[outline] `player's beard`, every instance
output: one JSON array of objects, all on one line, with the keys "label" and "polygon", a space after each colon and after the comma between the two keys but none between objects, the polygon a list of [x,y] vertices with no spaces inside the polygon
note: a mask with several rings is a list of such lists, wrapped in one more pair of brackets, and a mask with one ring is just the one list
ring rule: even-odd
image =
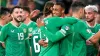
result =
[{"label": "player's beard", "polygon": [[17,23],[18,21],[18,23],[23,21],[22,18],[24,17],[20,16],[17,16],[19,17],[14,18]]},{"label": "player's beard", "polygon": [[87,22],[91,22],[95,20],[93,19],[89,20],[87,20]]}]

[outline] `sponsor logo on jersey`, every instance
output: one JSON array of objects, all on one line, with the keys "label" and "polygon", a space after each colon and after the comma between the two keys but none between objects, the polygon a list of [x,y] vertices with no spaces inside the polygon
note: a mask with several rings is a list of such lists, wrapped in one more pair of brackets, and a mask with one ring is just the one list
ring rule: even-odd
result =
[{"label": "sponsor logo on jersey", "polygon": [[28,30],[29,32],[33,32],[31,31],[34,29],[30,28]]},{"label": "sponsor logo on jersey", "polygon": [[11,30],[12,33],[14,33],[14,30]]}]

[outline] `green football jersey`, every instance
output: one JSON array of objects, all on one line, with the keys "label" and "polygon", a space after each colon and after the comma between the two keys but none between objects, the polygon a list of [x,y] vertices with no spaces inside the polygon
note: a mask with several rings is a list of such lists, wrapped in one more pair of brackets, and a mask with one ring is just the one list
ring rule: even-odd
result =
[{"label": "green football jersey", "polygon": [[1,30],[1,34],[0,41],[2,42],[6,42],[6,56],[26,56],[25,47],[25,40],[28,35],[27,32],[26,25],[22,24],[18,27],[14,25],[10,22],[11,23],[9,23],[2,28]]},{"label": "green football jersey", "polygon": [[29,24],[27,24],[28,30],[29,35],[31,33],[33,32],[31,31],[35,30],[33,29],[37,27],[36,23],[32,21],[31,20]]},{"label": "green football jersey", "polygon": [[[5,47],[4,49],[1,42],[0,44],[0,56],[5,56]],[[0,26],[0,36],[1,34],[1,30],[2,26]]]},{"label": "green football jersey", "polygon": [[[28,34],[32,34],[32,36],[29,40],[32,51],[32,56],[38,56],[38,55],[40,51],[40,45],[38,43],[39,38],[40,40],[39,32],[37,35],[37,29],[38,31],[36,23],[32,21],[27,25],[28,29]],[[33,32],[34,32],[34,33],[33,34]],[[35,33],[36,33],[36,34],[35,35]]]},{"label": "green football jersey", "polygon": [[[92,45],[94,44],[90,44],[88,45],[87,43],[87,56],[97,56],[98,50]],[[87,24],[88,29],[89,29],[93,32],[91,33],[95,33],[94,34],[98,32],[100,28],[100,25],[98,24],[93,25],[95,26],[90,26],[87,22],[83,22]]]},{"label": "green football jersey", "polygon": [[[29,34],[32,34],[33,29],[36,28],[36,23],[32,21],[31,21],[27,24],[27,28],[28,28],[28,36]],[[29,41],[29,44],[30,46],[28,47],[29,50],[31,46],[31,39],[30,39],[31,37],[29,39],[27,39]],[[32,51],[31,52],[28,50],[28,53],[30,53],[31,55]],[[29,54],[28,56],[30,56]],[[27,47],[26,48],[27,48]]]},{"label": "green football jersey", "polygon": [[32,33],[31,42],[32,54],[32,56],[38,56],[40,52],[40,45],[38,44],[38,40],[39,41],[41,36],[40,35],[40,30],[38,28],[37,26],[36,29],[35,27]]},{"label": "green football jersey", "polygon": [[[86,40],[89,40],[93,35],[93,34],[90,29],[88,29],[87,25],[83,22],[85,21],[80,20],[75,24],[73,24],[74,32],[73,37],[74,37],[72,42],[73,46],[72,51],[72,56],[86,56],[87,51],[86,50]],[[71,18],[75,18],[75,19],[77,18],[73,17]]]},{"label": "green football jersey", "polygon": [[[72,24],[77,22],[77,20],[73,19],[69,19],[65,17],[66,18],[61,19],[63,18],[57,17],[50,17],[52,18],[48,18],[44,20],[45,26],[47,29],[49,31],[54,34],[59,30],[60,30],[61,26],[67,23]],[[46,47],[41,47],[41,51],[39,55],[40,56],[51,56],[53,52],[54,54],[52,55],[56,56],[60,55],[59,54],[59,43],[55,43],[49,40],[48,40],[47,36],[44,35],[46,34],[41,34],[42,38],[44,39],[45,38],[48,43],[48,46]]]}]

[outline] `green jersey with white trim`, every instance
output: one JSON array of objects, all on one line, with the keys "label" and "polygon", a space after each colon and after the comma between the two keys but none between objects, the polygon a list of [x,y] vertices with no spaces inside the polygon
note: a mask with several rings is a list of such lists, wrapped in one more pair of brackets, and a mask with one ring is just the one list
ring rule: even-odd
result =
[{"label": "green jersey with white trim", "polygon": [[[2,43],[0,43],[0,56],[5,56],[5,49],[2,45]],[[0,26],[0,36],[1,34],[1,28],[4,26]]]},{"label": "green jersey with white trim", "polygon": [[[54,34],[59,30],[60,30],[61,26],[68,23],[71,24],[76,23],[78,21],[75,19],[70,19],[66,17],[62,19],[63,18],[57,17],[50,17],[52,18],[48,18],[44,20],[45,26],[47,29],[49,31]],[[59,55],[59,43],[54,43],[50,40],[48,40],[47,36],[45,34],[41,34],[41,38],[45,39],[43,38],[45,38],[48,43],[48,46],[46,47],[41,47],[41,51],[39,55],[40,56],[51,56],[53,52],[54,54],[52,55],[57,56]],[[55,51],[54,52],[54,50],[55,50]]]},{"label": "green jersey with white trim", "polygon": [[[72,52],[72,56],[86,56],[86,52],[87,54],[86,49],[86,40],[89,40],[93,35],[93,34],[90,29],[88,29],[87,25],[83,22],[85,21],[80,20],[75,24],[73,24],[74,32],[73,38],[74,36],[73,40],[72,44],[73,44]],[[75,19],[77,18],[73,17],[71,18],[75,18]]]},{"label": "green jersey with white trim", "polygon": [[40,52],[40,44],[39,46],[38,42],[40,39],[40,30],[38,28],[37,26],[36,29],[35,27],[32,33],[31,42],[32,54],[32,56],[38,56]]},{"label": "green jersey with white trim", "polygon": [[[28,31],[28,35],[32,34],[32,31],[37,27],[35,22],[31,21],[30,20],[29,24],[27,24]],[[28,38],[30,39],[28,39],[30,47],[25,47],[30,49],[31,46],[32,48],[31,44],[32,42],[31,41],[31,37]],[[34,52],[30,51],[32,52],[29,51],[27,52],[31,54],[32,53]],[[29,54],[28,56],[30,56]]]},{"label": "green jersey with white trim", "polygon": [[[87,44],[87,56],[97,56],[98,50],[94,47],[92,43],[88,43],[90,44]],[[94,34],[98,32],[100,28],[100,25],[96,23],[95,24],[94,26],[91,26],[86,22],[83,23],[87,24],[88,29],[89,29],[93,32],[91,33],[95,33]]]},{"label": "green jersey with white trim", "polygon": [[2,42],[6,42],[6,56],[26,56],[26,54],[25,51],[26,53],[25,48],[25,39],[28,35],[27,32],[26,25],[22,23],[19,27],[18,27],[14,25],[10,22],[11,23],[9,23],[2,28],[1,30],[1,34],[0,41]]}]

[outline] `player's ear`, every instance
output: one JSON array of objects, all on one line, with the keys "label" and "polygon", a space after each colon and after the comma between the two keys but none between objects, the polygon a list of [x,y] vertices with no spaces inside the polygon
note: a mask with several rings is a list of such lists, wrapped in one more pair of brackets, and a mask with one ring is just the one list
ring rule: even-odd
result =
[{"label": "player's ear", "polygon": [[95,12],[95,18],[97,18],[98,14],[99,13]]},{"label": "player's ear", "polygon": [[13,15],[11,14],[12,19],[13,17]]},{"label": "player's ear", "polygon": [[64,13],[65,9],[64,10],[63,8],[62,13]]},{"label": "player's ear", "polygon": [[2,19],[4,20],[5,18],[4,19],[5,15],[2,15],[1,18]]}]

